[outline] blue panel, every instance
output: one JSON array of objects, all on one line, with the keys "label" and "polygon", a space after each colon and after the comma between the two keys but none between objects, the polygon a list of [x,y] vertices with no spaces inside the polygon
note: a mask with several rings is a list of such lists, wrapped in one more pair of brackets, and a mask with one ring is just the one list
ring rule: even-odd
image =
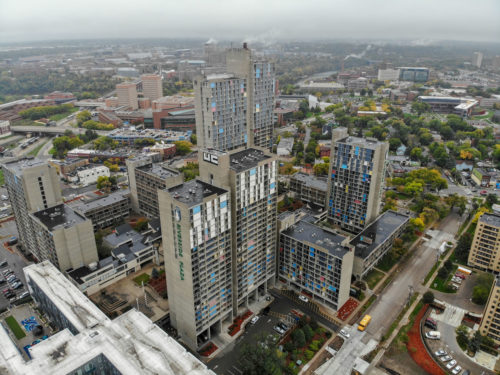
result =
[{"label": "blue panel", "polygon": [[342,164],[342,168],[341,166],[342,169],[347,169],[347,165],[346,164]]},{"label": "blue panel", "polygon": [[220,134],[224,133],[224,129],[222,128],[220,128],[219,131]]},{"label": "blue panel", "polygon": [[216,107],[216,102],[212,102],[211,104],[212,108]]},{"label": "blue panel", "polygon": [[272,189],[275,188],[275,182],[274,182],[270,184],[270,188]]},{"label": "blue panel", "polygon": [[210,88],[215,88],[215,83],[212,82],[210,85]]},{"label": "blue panel", "polygon": [[314,257],[315,256],[313,252],[310,252],[309,256],[310,254],[310,257]]},{"label": "blue panel", "polygon": [[193,214],[196,214],[200,212],[201,211],[201,207],[200,206],[197,206],[193,207]]},{"label": "blue panel", "polygon": [[254,168],[252,169],[251,169],[249,173],[250,175],[251,176],[256,174],[256,169]]},{"label": "blue panel", "polygon": [[328,265],[328,270],[332,270],[332,266],[330,265]]},{"label": "blue panel", "polygon": [[220,207],[221,209],[227,207],[227,201],[224,201],[220,203]]},{"label": "blue panel", "polygon": [[311,251],[309,252],[313,252],[316,250],[312,247],[311,246],[309,250]]}]

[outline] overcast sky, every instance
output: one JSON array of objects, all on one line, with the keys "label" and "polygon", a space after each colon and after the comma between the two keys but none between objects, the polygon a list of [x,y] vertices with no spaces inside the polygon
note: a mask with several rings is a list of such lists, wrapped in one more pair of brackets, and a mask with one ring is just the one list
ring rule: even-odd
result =
[{"label": "overcast sky", "polygon": [[302,40],[313,39],[377,38],[390,39],[434,39],[485,41],[500,41],[500,0],[280,0],[137,0],[133,1],[121,0],[0,0],[0,43],[35,40],[152,37],[176,38],[181,37],[197,37],[241,41],[265,41],[298,39]]}]

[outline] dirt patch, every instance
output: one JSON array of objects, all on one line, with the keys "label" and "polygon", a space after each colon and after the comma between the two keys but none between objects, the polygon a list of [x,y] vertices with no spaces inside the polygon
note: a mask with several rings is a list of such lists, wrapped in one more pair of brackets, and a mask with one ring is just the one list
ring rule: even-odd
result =
[{"label": "dirt patch", "polygon": [[385,354],[380,364],[380,367],[390,369],[395,371],[402,375],[428,375],[428,373],[418,366],[413,360],[407,352],[395,351],[391,349],[385,352]]}]

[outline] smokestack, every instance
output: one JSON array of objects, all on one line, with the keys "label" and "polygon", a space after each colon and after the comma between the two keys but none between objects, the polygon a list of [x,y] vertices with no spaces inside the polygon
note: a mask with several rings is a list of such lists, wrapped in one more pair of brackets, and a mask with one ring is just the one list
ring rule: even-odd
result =
[{"label": "smokestack", "polygon": [[248,49],[247,44],[247,42],[244,42],[243,44],[243,48],[246,49]]}]

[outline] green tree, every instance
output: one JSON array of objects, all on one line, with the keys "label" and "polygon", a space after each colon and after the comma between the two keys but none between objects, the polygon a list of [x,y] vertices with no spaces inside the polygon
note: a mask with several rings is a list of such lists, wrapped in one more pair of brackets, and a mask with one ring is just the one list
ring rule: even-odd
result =
[{"label": "green tree", "polygon": [[498,198],[496,194],[490,194],[492,193],[488,194],[486,198],[486,202],[490,207],[494,204],[497,204],[498,202]]},{"label": "green tree", "polygon": [[292,334],[292,338],[294,343],[297,348],[301,348],[305,346],[306,342],[305,335],[303,330],[299,328],[300,329],[296,329]]},{"label": "green tree", "polygon": [[389,149],[392,151],[396,151],[402,144],[401,140],[398,138],[394,138],[394,137],[389,139]]},{"label": "green tree", "polygon": [[185,155],[191,152],[191,148],[192,144],[190,142],[186,141],[178,141],[174,142],[176,146],[176,150],[177,154],[181,155]]},{"label": "green tree", "polygon": [[427,103],[426,103],[419,101],[414,101],[411,106],[412,112],[416,113],[419,115],[423,114],[421,113],[429,112],[430,110],[430,105]]},{"label": "green tree", "polygon": [[251,344],[244,344],[240,352],[240,359],[239,366],[243,375],[278,375],[282,374],[285,367],[284,356],[279,350],[277,350],[273,341],[270,337],[265,337],[264,335],[255,338]]},{"label": "green tree", "polygon": [[84,123],[92,119],[91,113],[87,110],[85,110],[83,111],[78,113],[76,116],[78,126],[81,127],[83,124]]},{"label": "green tree", "polygon": [[198,144],[197,143],[197,138],[196,134],[191,134],[190,138],[190,142],[194,145]]},{"label": "green tree", "polygon": [[309,325],[310,324],[306,324],[302,329],[304,333],[306,341],[307,342],[309,342],[311,340],[314,335],[314,333],[312,329]]},{"label": "green tree", "polygon": [[111,190],[112,184],[111,182],[107,176],[99,176],[97,179],[97,189],[104,191],[109,193]]},{"label": "green tree", "polygon": [[434,294],[432,292],[428,291],[424,293],[423,298],[422,300],[424,304],[430,304],[434,302]]}]

